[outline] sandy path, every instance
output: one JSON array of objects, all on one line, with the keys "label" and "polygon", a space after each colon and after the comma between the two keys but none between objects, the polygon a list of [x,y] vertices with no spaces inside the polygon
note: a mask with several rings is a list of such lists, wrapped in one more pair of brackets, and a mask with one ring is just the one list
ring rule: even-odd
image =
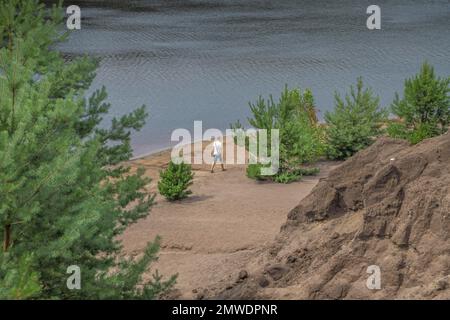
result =
[{"label": "sandy path", "polygon": [[[158,263],[154,264],[152,269],[157,268],[162,275],[179,274],[175,288],[180,298],[196,298],[205,287],[212,289],[232,277],[236,277],[251,256],[270,242],[278,233],[281,225],[285,222],[287,214],[300,200],[308,194],[322,176],[327,173],[329,166],[325,164],[319,177],[308,177],[301,181],[287,185],[252,181],[245,176],[245,167],[236,165],[227,167],[226,171],[216,170],[215,174],[210,173],[207,166],[194,166],[195,177],[192,189],[193,195],[189,198],[172,204],[158,195],[157,204],[153,207],[149,216],[128,228],[122,238],[125,251],[130,254],[139,254],[149,241],[153,240],[157,234],[162,237],[162,245]],[[158,171],[169,161],[169,152],[165,152],[132,162],[147,167],[147,174],[154,178],[149,189],[156,190]]]}]

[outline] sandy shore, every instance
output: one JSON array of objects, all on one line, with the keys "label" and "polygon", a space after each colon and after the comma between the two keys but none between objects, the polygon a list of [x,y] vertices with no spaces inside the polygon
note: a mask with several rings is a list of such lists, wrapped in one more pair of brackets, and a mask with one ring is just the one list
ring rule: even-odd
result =
[{"label": "sandy shore", "polygon": [[[158,262],[152,265],[152,270],[157,269],[163,275],[179,274],[175,290],[178,298],[197,298],[205,289],[214,290],[236,276],[250,258],[272,241],[279,231],[280,227],[286,220],[287,213],[305,197],[322,177],[326,176],[333,164],[322,162],[320,176],[305,178],[301,181],[286,185],[282,184],[254,181],[245,176],[245,165],[228,165],[226,171],[221,171],[219,167],[212,175],[208,165],[193,165],[195,175],[191,198],[171,203],[158,194],[156,198],[157,204],[153,207],[149,216],[128,228],[122,237],[125,253],[132,255],[137,255],[142,252],[143,248],[159,234],[162,238],[162,245]],[[170,159],[170,151],[165,151],[129,162],[133,167],[142,166],[146,169],[146,174],[153,179],[148,187],[150,191],[155,192],[160,170],[166,166]]]}]

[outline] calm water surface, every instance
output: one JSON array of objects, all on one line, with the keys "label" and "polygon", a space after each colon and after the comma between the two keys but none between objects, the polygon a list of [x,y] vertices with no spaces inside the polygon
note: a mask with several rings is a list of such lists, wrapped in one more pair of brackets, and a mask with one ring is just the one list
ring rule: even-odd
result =
[{"label": "calm water surface", "polygon": [[148,105],[151,115],[144,129],[132,137],[136,155],[147,153],[169,146],[171,131],[176,128],[193,129],[193,120],[203,120],[204,128],[225,129],[237,119],[245,120],[249,114],[248,101],[273,93],[276,97],[285,85],[312,88],[322,117],[324,111],[333,108],[333,92],[337,90],[342,92],[361,75],[379,96],[384,106],[389,105],[396,91],[401,90],[404,78],[413,75],[425,59],[431,62],[440,75],[450,75],[450,4],[448,0],[425,1],[407,0],[377,1],[382,10],[382,31],[369,31],[366,27],[366,9],[373,1],[343,0],[339,1],[309,0],[300,1],[288,0],[266,1],[249,0],[159,1],[142,0],[138,1],[71,1],[71,4],[80,4],[82,11],[82,30],[73,32],[68,42],[58,46],[67,55],[90,54],[101,58],[101,64],[93,87],[107,86],[113,115],[121,115],[142,104]]}]

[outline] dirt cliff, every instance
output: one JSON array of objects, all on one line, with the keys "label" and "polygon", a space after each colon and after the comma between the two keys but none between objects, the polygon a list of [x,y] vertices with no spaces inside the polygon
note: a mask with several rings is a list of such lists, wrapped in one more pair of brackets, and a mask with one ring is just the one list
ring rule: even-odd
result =
[{"label": "dirt cliff", "polygon": [[[236,270],[236,280],[219,294],[218,298],[321,299],[450,299],[450,133],[411,146],[403,141],[385,138],[380,139],[370,147],[360,152],[332,171],[328,177],[323,179],[304,200],[288,214],[288,218],[274,243],[249,263],[245,270]],[[367,288],[367,281],[371,276],[367,267],[377,265],[380,271],[381,289],[371,289]]]}]

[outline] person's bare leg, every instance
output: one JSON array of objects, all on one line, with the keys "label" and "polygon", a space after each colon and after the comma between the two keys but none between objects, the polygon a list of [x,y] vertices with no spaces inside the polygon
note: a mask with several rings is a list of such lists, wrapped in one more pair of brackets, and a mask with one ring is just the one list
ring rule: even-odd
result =
[{"label": "person's bare leg", "polygon": [[214,169],[216,162],[217,161],[214,161],[211,167],[211,173],[215,172],[214,171]]},{"label": "person's bare leg", "polygon": [[221,164],[222,171],[225,171],[226,170],[222,161]]}]

